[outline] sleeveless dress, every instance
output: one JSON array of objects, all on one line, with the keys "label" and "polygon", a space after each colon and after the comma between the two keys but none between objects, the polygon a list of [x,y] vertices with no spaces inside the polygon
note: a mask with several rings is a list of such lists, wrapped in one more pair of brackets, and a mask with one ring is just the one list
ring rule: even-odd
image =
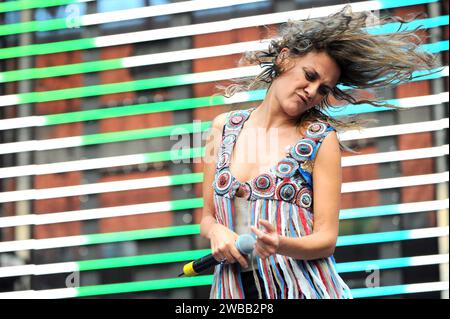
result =
[{"label": "sleeveless dress", "polygon": [[[232,175],[229,168],[231,155],[238,136],[244,124],[256,107],[243,110],[230,111],[223,127],[223,135],[217,158],[215,177],[213,182],[214,194],[215,217],[217,222],[235,231],[235,197],[239,188],[247,201],[251,224],[257,227],[260,219],[265,219],[275,226],[279,235],[287,237],[301,237],[311,235],[313,228],[313,192],[312,177],[313,161],[324,138],[334,128],[323,122],[317,121],[309,125],[304,136],[292,147],[287,147],[285,156],[267,172],[259,175],[251,180],[241,183]],[[270,299],[327,299],[352,298],[350,290],[335,269],[336,264],[333,256],[314,260],[299,260],[283,255],[275,254],[264,260],[256,256],[257,265],[253,271],[256,285],[261,299],[261,289],[265,290],[265,295]],[[211,299],[245,299],[241,276],[242,269],[239,263],[220,264],[215,267],[210,294]],[[256,270],[263,279],[263,285],[259,285],[256,275]]]}]

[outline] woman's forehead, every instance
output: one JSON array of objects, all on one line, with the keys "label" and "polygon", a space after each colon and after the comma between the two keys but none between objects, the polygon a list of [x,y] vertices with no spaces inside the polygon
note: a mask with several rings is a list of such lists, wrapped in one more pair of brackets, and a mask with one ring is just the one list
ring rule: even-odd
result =
[{"label": "woman's forehead", "polygon": [[301,71],[305,67],[307,70],[316,72],[322,81],[327,84],[331,86],[335,84],[339,78],[340,74],[340,69],[336,62],[325,52],[316,52],[312,51],[303,56],[296,59],[296,63],[295,67],[297,72]]}]

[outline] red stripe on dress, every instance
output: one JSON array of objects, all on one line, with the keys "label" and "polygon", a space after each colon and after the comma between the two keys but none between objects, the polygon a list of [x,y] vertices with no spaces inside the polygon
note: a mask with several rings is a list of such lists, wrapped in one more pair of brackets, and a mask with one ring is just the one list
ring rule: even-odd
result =
[{"label": "red stripe on dress", "polygon": [[263,269],[266,279],[268,281],[269,293],[269,297],[270,295],[271,299],[273,299],[274,293],[270,282],[269,281],[269,276],[266,265],[265,266],[265,261],[263,264]]},{"label": "red stripe on dress", "polygon": [[221,267],[221,275],[222,279],[221,292],[221,299],[224,299],[225,297],[225,285],[226,283],[224,277],[224,269],[222,265]]},{"label": "red stripe on dress", "polygon": [[308,228],[304,213],[304,209],[302,208],[300,208],[299,213],[300,211],[299,215],[300,215],[301,222],[305,231],[306,235],[309,235],[310,234]]},{"label": "red stripe on dress", "polygon": [[237,272],[237,271],[232,270],[235,275],[234,274],[235,280],[235,284],[239,294],[241,300],[242,298],[243,300],[243,291],[241,289],[241,285],[239,283],[238,276],[239,276]]},{"label": "red stripe on dress", "polygon": [[316,266],[319,271],[320,276],[322,281],[323,282],[326,289],[328,293],[330,293],[328,285],[321,268],[318,262],[319,261],[316,261],[314,262]]},{"label": "red stripe on dress", "polygon": [[222,214],[223,218],[224,226],[227,226],[228,228],[228,216],[227,211],[224,206],[224,202],[225,198],[223,197],[222,196],[221,201]]},{"label": "red stripe on dress", "polygon": [[281,214],[280,212],[282,203],[280,200],[277,205],[277,231],[278,235],[281,235]]},{"label": "red stripe on dress", "polygon": [[[290,277],[295,284],[295,285],[297,289],[300,293],[300,297],[304,296],[303,295],[302,291],[297,281],[297,277],[288,259],[288,257],[284,256],[283,255],[284,260],[285,258],[287,269],[292,271],[289,273],[288,271],[288,274],[292,274],[292,277]],[[295,260],[294,261],[295,263]]]}]

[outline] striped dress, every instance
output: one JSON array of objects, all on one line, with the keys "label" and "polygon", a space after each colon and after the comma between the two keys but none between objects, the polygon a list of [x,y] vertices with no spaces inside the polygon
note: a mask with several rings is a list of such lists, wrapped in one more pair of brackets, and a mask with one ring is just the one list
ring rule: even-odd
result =
[{"label": "striped dress", "polygon": [[[312,234],[314,218],[313,211],[312,175],[313,161],[324,138],[334,128],[325,123],[317,121],[310,124],[305,132],[305,136],[294,145],[286,150],[286,155],[266,173],[261,174],[249,181],[241,183],[232,175],[229,169],[231,154],[240,131],[255,107],[244,110],[230,111],[223,129],[223,135],[218,154],[215,176],[213,183],[215,212],[216,221],[234,231],[235,227],[234,197],[240,188],[248,202],[251,224],[257,226],[260,219],[265,219],[275,226],[279,235],[287,237],[302,237]],[[260,296],[263,289],[268,299],[327,299],[352,298],[349,288],[336,271],[334,256],[313,260],[299,260],[283,255],[275,254],[264,260],[256,256],[257,264],[256,270],[263,279],[263,285],[260,285],[254,272],[255,282]],[[213,281],[210,293],[212,299],[245,299],[241,276],[241,268],[239,263],[233,264],[220,264],[215,267]]]}]

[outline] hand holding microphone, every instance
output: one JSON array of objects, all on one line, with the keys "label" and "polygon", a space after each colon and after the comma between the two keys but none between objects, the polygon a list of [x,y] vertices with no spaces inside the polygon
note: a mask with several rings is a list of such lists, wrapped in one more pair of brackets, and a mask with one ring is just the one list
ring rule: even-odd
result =
[{"label": "hand holding microphone", "polygon": [[[245,259],[241,254],[245,255],[250,254],[253,250],[255,243],[255,239],[252,235],[248,234],[244,234],[237,237],[235,244],[231,247],[224,246],[219,250],[216,251],[216,255],[210,254],[187,264],[183,268],[183,272],[178,276],[194,276],[207,269],[224,261],[222,258],[216,259],[217,252],[225,253],[225,249],[230,248],[230,253],[234,258],[238,260],[242,267],[247,268],[247,263]],[[227,260],[228,262],[233,263],[234,261]]]}]

